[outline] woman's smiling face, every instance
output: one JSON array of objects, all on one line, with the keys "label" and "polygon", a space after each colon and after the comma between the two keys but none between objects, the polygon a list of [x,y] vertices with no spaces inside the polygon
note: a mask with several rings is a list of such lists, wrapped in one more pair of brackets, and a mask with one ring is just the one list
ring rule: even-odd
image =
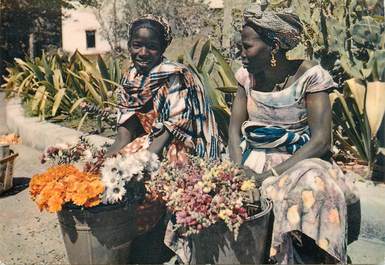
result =
[{"label": "woman's smiling face", "polygon": [[161,62],[164,49],[160,39],[160,34],[151,29],[145,28],[140,28],[134,32],[132,37],[129,43],[129,50],[135,67],[137,71],[144,74],[149,72],[150,70]]},{"label": "woman's smiling face", "polygon": [[255,73],[263,71],[269,66],[270,60],[272,47],[270,46],[262,40],[260,35],[250,26],[245,26],[243,29],[241,36],[242,36],[242,50],[241,54],[243,66],[251,73]]}]

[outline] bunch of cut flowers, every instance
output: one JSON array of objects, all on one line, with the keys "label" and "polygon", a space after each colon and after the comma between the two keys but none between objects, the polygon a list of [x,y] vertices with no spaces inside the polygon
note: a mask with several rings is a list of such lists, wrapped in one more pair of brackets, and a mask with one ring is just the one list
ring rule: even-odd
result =
[{"label": "bunch of cut flowers", "polygon": [[71,204],[81,207],[94,207],[100,205],[104,205],[120,203],[132,203],[144,201],[146,194],[144,183],[144,178],[149,178],[158,170],[160,163],[156,155],[146,150],[140,151],[134,154],[124,155],[119,155],[105,159],[104,155],[107,149],[107,145],[100,147],[93,145],[82,136],[77,143],[72,145],[66,144],[60,144],[47,148],[42,157],[42,163],[49,162],[50,166],[47,171],[33,176],[29,185],[31,197],[37,204],[40,210],[46,210],[50,212],[59,212],[66,203]]},{"label": "bunch of cut flowers", "polygon": [[168,161],[163,161],[158,174],[145,183],[148,190],[165,201],[168,208],[171,212],[175,214],[176,220],[174,229],[179,229],[185,237],[194,234],[222,220],[237,239],[240,226],[249,216],[246,203],[249,196],[249,192],[255,189],[255,183],[251,180],[245,178],[244,171],[234,164],[229,161],[221,161],[205,160],[197,157],[189,156],[186,164],[175,164]]}]

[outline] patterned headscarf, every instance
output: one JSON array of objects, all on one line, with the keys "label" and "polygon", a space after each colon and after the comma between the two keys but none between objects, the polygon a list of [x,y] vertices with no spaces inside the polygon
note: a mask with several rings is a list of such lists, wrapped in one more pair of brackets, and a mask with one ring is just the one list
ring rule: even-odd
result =
[{"label": "patterned headscarf", "polygon": [[247,8],[244,12],[244,25],[248,24],[254,26],[253,28],[256,28],[257,32],[262,34],[271,45],[275,39],[278,43],[281,48],[287,50],[293,49],[300,41],[301,35],[303,28],[298,16],[287,11],[277,12],[266,10],[268,3],[266,0],[260,2],[263,3],[257,3],[253,4]]},{"label": "patterned headscarf", "polygon": [[172,39],[172,31],[170,26],[167,20],[163,17],[150,14],[146,14],[136,19],[132,22],[130,26],[129,33],[130,34],[129,38],[131,38],[131,34],[135,31],[140,28],[147,22],[154,22],[160,26],[163,29],[162,36],[165,42],[165,48],[171,43]]}]

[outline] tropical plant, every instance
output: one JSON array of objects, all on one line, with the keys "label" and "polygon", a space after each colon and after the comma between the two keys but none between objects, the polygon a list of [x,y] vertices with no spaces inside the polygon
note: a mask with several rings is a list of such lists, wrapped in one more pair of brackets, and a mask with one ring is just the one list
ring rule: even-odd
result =
[{"label": "tropical plant", "polygon": [[[289,1],[273,0],[271,4],[274,9],[278,9],[284,7],[289,7],[297,13],[304,25],[304,32],[302,42],[293,51],[289,52],[289,57],[314,59],[318,60],[327,70],[331,71],[335,79],[342,87],[344,81],[351,77],[362,78],[360,71],[368,66],[366,64],[373,64],[377,61],[372,59],[374,57],[378,58],[383,56],[382,51],[374,52],[375,51],[384,49],[385,38],[383,33],[384,27],[384,17],[375,15],[374,10],[377,5],[378,0],[353,0],[335,1],[311,0],[301,1],[297,0]],[[364,72],[365,78],[370,74],[368,71]],[[380,74],[384,74],[382,70]]]},{"label": "tropical plant", "polygon": [[[230,115],[230,109],[226,99],[226,94],[237,92],[237,82],[230,66],[227,62],[225,58],[213,44],[208,39],[201,47],[199,39],[193,46],[190,51],[179,57],[179,61],[182,62],[190,68],[197,78],[196,81],[201,83],[205,89],[208,101],[214,113],[220,134],[226,144],[228,140],[228,130]],[[198,54],[198,47],[200,47],[200,50]]]},{"label": "tropical plant", "polygon": [[378,144],[376,134],[379,128],[385,112],[385,93],[384,84],[380,85],[378,82],[374,83],[365,83],[354,79],[350,79],[346,83],[343,94],[336,90],[331,95],[331,100],[333,104],[333,121],[335,125],[334,134],[335,140],[345,149],[350,151],[354,156],[363,160],[368,161],[369,167],[372,168],[378,151]]},{"label": "tropical plant", "polygon": [[[37,115],[42,119],[56,117],[67,117],[75,112],[83,102],[91,103],[102,109],[114,105],[115,98],[113,93],[118,86],[121,77],[120,66],[117,60],[112,60],[107,64],[98,54],[95,64],[80,53],[76,51],[73,55],[68,58],[64,55],[55,54],[51,56],[45,54],[32,60],[15,59],[15,64],[7,68],[9,74],[4,78],[6,83],[2,85],[2,89],[6,91],[9,97],[17,95],[22,97],[24,101],[30,101],[32,110]],[[87,111],[83,116],[79,128],[87,115]]]}]

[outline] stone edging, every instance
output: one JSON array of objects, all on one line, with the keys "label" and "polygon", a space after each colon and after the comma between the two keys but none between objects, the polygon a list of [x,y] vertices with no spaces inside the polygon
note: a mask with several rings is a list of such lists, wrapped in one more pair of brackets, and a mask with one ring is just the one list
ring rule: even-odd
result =
[{"label": "stone edging", "polygon": [[[9,131],[16,133],[21,137],[23,144],[30,146],[38,150],[43,151],[48,147],[58,143],[67,143],[71,144],[75,143],[82,134],[82,133],[76,130],[64,127],[44,121],[40,121],[37,117],[25,117],[24,112],[20,99],[16,98],[4,100],[6,105],[5,109],[6,115],[6,123]],[[111,143],[113,140],[108,138],[96,135],[87,136],[91,143],[99,146],[107,142]]]}]

